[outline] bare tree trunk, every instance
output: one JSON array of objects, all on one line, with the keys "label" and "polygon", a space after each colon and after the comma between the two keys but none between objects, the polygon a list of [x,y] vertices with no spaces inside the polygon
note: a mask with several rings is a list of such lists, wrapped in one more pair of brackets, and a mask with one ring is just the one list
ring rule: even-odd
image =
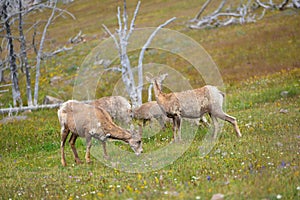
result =
[{"label": "bare tree trunk", "polygon": [[28,63],[28,61],[26,49],[26,42],[25,37],[23,31],[23,27],[22,8],[22,0],[19,0],[19,32],[21,44],[21,55],[20,53],[21,59],[21,67],[24,68],[25,68],[26,80],[26,88],[27,102],[28,106],[32,106],[32,99],[31,86],[31,82],[30,67]]},{"label": "bare tree trunk", "polygon": [[4,72],[1,66],[0,71],[0,83],[4,82]]},{"label": "bare tree trunk", "polygon": [[3,4],[3,6],[2,15],[5,20],[4,26],[6,30],[8,40],[9,56],[9,64],[10,66],[12,85],[13,83],[12,87],[13,105],[16,106],[18,102],[21,107],[22,105],[22,101],[19,87],[18,80],[17,68],[15,54],[14,50],[12,34],[11,35],[11,30],[9,22],[10,20],[6,17],[8,17],[7,12],[7,2],[6,0]]},{"label": "bare tree trunk", "polygon": [[34,97],[34,105],[37,105],[38,103],[38,99],[39,85],[40,71],[40,67],[43,50],[44,42],[46,35],[47,30],[50,25],[55,13],[57,0],[55,0],[51,15],[48,20],[44,28],[40,43],[39,49],[37,55],[36,72],[35,82]]},{"label": "bare tree trunk", "polygon": [[4,82],[4,64],[2,60],[0,60],[0,83],[3,82]]},{"label": "bare tree trunk", "polygon": [[[4,81],[4,76],[3,78],[4,74],[4,63],[1,57],[0,60],[0,83]],[[0,56],[2,53],[2,49],[0,45]]]}]

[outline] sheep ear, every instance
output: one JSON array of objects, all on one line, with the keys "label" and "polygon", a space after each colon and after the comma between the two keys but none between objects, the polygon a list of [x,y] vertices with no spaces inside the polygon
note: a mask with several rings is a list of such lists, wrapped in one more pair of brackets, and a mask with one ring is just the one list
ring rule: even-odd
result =
[{"label": "sheep ear", "polygon": [[149,82],[151,82],[151,78],[147,76],[145,76],[145,79]]},{"label": "sheep ear", "polygon": [[160,76],[163,81],[168,75],[168,73],[163,73],[165,74],[161,74]]},{"label": "sheep ear", "polygon": [[146,71],[145,78],[148,82],[152,82],[153,76],[151,73],[147,72]]}]

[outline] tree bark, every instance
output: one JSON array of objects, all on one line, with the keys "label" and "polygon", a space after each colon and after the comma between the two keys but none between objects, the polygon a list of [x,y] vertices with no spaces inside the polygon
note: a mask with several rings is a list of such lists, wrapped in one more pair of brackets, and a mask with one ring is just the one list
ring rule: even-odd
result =
[{"label": "tree bark", "polygon": [[1,59],[0,62],[0,83],[4,82],[4,63]]},{"label": "tree bark", "polygon": [[31,84],[31,80],[30,67],[28,63],[28,61],[26,49],[26,40],[23,32],[23,28],[22,7],[22,0],[19,0],[19,32],[21,45],[20,50],[21,48],[21,55],[20,53],[21,59],[21,67],[24,68],[25,68],[26,80],[26,86],[27,104],[28,106],[32,106],[32,101]]},{"label": "tree bark", "polygon": [[28,106],[24,107],[8,108],[0,109],[0,114],[10,113],[19,112],[30,110],[48,109],[56,108],[61,107],[59,106],[63,103],[59,103],[55,104],[42,105],[34,106]]},{"label": "tree bark", "polygon": [[55,13],[57,0],[55,0],[55,3],[53,7],[51,15],[48,20],[44,28],[40,43],[39,49],[37,55],[36,72],[35,82],[34,95],[34,105],[36,106],[38,103],[38,99],[39,85],[40,71],[40,67],[43,50],[44,42],[46,35],[47,30],[50,25]]},{"label": "tree bark", "polygon": [[10,20],[8,19],[7,10],[7,6],[8,2],[6,1],[4,1],[2,11],[2,15],[4,19],[5,20],[4,25],[6,32],[8,40],[9,56],[9,62],[11,74],[11,78],[13,86],[12,87],[13,105],[16,106],[17,106],[17,101],[21,107],[22,105],[22,101],[19,87],[18,78],[16,61],[14,49],[12,34],[11,35]]}]

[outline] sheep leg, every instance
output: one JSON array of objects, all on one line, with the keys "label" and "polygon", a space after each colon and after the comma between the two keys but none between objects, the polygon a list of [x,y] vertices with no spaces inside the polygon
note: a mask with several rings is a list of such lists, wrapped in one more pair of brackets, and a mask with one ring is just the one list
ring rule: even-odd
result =
[{"label": "sheep leg", "polygon": [[143,119],[143,127],[145,127],[147,123],[148,120],[147,119]]},{"label": "sheep leg", "polygon": [[182,125],[181,121],[181,117],[177,116],[176,115],[177,126],[177,130],[178,140],[181,141],[181,123]]},{"label": "sheep leg", "polygon": [[209,126],[209,124],[205,116],[203,114],[200,118],[200,122],[203,123],[204,126],[207,127]]},{"label": "sheep leg", "polygon": [[237,123],[236,118],[233,117],[225,113],[217,113],[216,116],[217,117],[230,123],[234,126],[235,129],[235,133],[236,131],[238,137],[241,137],[242,136],[240,132],[240,130]]},{"label": "sheep leg", "polygon": [[86,137],[86,156],[85,154],[86,163],[91,163],[90,156],[90,151],[92,144],[92,138],[90,137]]},{"label": "sheep leg", "polygon": [[162,130],[164,131],[166,129],[166,125],[163,118],[162,117],[158,117],[157,119],[160,125]]},{"label": "sheep leg", "polygon": [[242,137],[241,132],[240,134],[240,130],[237,123],[236,118],[233,117],[227,114],[225,114],[225,120],[229,122],[234,126],[236,133],[238,137]]},{"label": "sheep leg", "polygon": [[211,117],[213,124],[213,138],[216,139],[217,138],[217,134],[219,130],[219,125],[218,120],[215,116],[211,116]]},{"label": "sheep leg", "polygon": [[138,130],[140,135],[142,135],[143,131],[143,126],[139,121],[138,124]]},{"label": "sheep leg", "polygon": [[75,145],[76,140],[78,136],[75,134],[73,132],[69,140],[69,143],[72,149],[74,155],[75,161],[77,164],[80,164],[81,162],[78,155]]},{"label": "sheep leg", "polygon": [[177,129],[177,122],[175,117],[171,118],[173,119],[173,136],[174,142],[177,142],[177,135],[176,137]]},{"label": "sheep leg", "polygon": [[109,158],[108,153],[107,155],[106,143],[104,140],[102,143],[104,155],[104,157],[107,161]]},{"label": "sheep leg", "polygon": [[65,154],[64,153],[64,148],[67,137],[70,131],[68,131],[70,130],[64,127],[62,127],[61,130],[61,162],[63,166],[66,166]]}]

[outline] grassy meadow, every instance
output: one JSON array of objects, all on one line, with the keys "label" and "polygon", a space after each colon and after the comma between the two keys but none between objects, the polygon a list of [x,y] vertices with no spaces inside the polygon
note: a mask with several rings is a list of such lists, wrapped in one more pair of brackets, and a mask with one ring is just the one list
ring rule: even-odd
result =
[{"label": "grassy meadow", "polygon": [[[192,38],[204,47],[218,66],[226,88],[226,112],[237,118],[242,134],[242,138],[237,138],[231,125],[225,123],[217,143],[207,156],[201,157],[199,151],[200,145],[207,128],[200,126],[193,141],[183,155],[170,164],[160,169],[144,173],[130,173],[107,166],[92,156],[93,163],[76,165],[69,144],[65,147],[67,167],[62,167],[60,161],[60,129],[55,109],[49,110],[45,109],[28,113],[20,113],[16,115],[27,115],[27,120],[0,123],[0,199],[210,199],[215,193],[222,193],[226,199],[300,199],[300,127],[300,62],[299,58],[300,46],[300,14],[298,10],[268,11],[263,19],[255,23],[214,29],[188,30],[186,22],[194,16],[202,4],[195,0],[188,1],[172,0],[142,1],[135,27],[155,27],[175,15],[178,19],[167,27],[178,31]],[[70,36],[77,34],[80,29],[86,36],[86,42],[75,46],[72,51],[61,54],[44,62],[41,75],[40,103],[46,94],[67,100],[72,98],[73,87],[76,71],[88,53],[101,41],[108,37],[101,28],[101,24],[105,24],[113,31],[116,27],[116,6],[121,5],[122,1],[89,1],[77,0],[72,3],[64,6],[77,17],[76,21],[66,18],[58,18],[50,29],[46,49],[56,46],[64,45]],[[184,60],[167,54],[153,56],[150,51],[145,53],[145,63],[160,62],[172,67],[189,77],[192,87],[200,87],[203,82],[192,76],[193,72],[186,69],[191,65]],[[144,154],[163,147],[170,143],[172,136],[171,128],[150,137],[143,137]],[[101,86],[98,82],[97,97],[110,95],[113,89],[110,83],[120,77],[113,73]],[[76,144],[80,159],[84,162],[85,148],[84,140],[78,140]],[[4,107],[12,104],[9,94],[1,94],[0,101]],[[129,15],[132,16],[136,1],[131,1],[127,3]],[[60,75],[64,79],[51,86],[50,78]],[[131,151],[126,144],[108,141],[108,145],[113,143],[121,146],[125,150]],[[21,88],[25,88],[24,74],[20,73]],[[145,135],[151,135],[151,129],[145,129]],[[137,58],[133,51],[131,58]],[[7,117],[2,114],[1,119]],[[98,147],[96,143],[92,149]]]}]

